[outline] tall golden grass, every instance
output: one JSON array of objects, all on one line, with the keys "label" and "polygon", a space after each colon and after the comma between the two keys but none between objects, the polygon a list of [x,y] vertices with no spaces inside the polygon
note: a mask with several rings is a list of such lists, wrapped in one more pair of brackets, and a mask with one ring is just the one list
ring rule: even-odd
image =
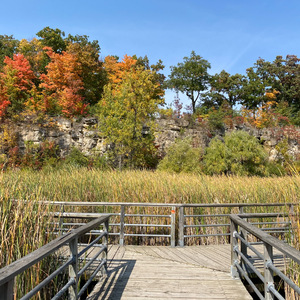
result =
[{"label": "tall golden grass", "polygon": [[186,174],[171,174],[162,172],[140,171],[107,171],[89,170],[85,168],[63,168],[65,169],[38,171],[13,171],[0,174],[0,194],[8,192],[10,197],[17,199],[37,198],[52,201],[92,201],[111,202],[184,203],[244,203],[297,202],[300,194],[300,176],[268,178],[254,177],[244,177],[206,176]]},{"label": "tall golden grass", "polygon": [[[9,191],[2,189],[0,199],[0,268],[5,266],[35,250],[50,241],[52,237],[51,233],[52,221],[49,215],[49,207],[37,203],[36,198],[29,201],[16,202],[11,200]],[[45,278],[55,267],[56,261],[53,256],[43,260],[17,277],[15,281],[15,288],[14,295],[18,299],[29,291]],[[40,292],[36,299],[45,298],[50,287]]]},{"label": "tall golden grass", "polygon": [[[51,222],[48,209],[37,204],[35,200],[62,201],[88,201],[111,202],[182,203],[292,203],[296,204],[295,209],[298,213],[294,215],[293,237],[297,234],[298,240],[291,239],[291,243],[299,250],[299,236],[300,230],[299,219],[299,206],[300,176],[291,176],[271,178],[251,177],[241,177],[209,176],[185,174],[172,174],[163,172],[139,171],[102,171],[84,168],[67,167],[60,169],[48,169],[40,171],[25,170],[19,171],[10,171],[0,174],[0,240],[0,261],[3,266],[24,255],[48,241],[49,237],[45,233]],[[26,203],[12,204],[11,199],[27,199]],[[194,209],[190,213],[205,213],[212,212],[212,210]],[[35,279],[35,275],[31,275],[29,282],[25,284],[30,286]],[[254,210],[258,212],[265,212],[269,209],[265,207]],[[213,211],[219,213],[229,212],[224,208],[222,211]],[[153,213],[157,213],[157,208],[152,208]],[[89,208],[89,212],[95,211],[95,208]],[[289,211],[284,209],[277,210],[284,212]],[[210,223],[216,221],[211,217]],[[23,279],[19,282],[25,285]],[[148,213],[152,212],[149,208]]]}]

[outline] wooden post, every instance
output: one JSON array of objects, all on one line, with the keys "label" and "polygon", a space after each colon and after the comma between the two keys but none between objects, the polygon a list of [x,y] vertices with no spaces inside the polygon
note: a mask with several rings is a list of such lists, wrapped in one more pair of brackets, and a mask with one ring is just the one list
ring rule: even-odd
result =
[{"label": "wooden post", "polygon": [[185,207],[181,206],[179,208],[179,236],[178,240],[179,244],[180,247],[184,247],[184,208]]},{"label": "wooden post", "polygon": [[264,280],[264,285],[265,299],[268,300],[274,299],[274,295],[270,292],[268,288],[270,285],[274,285],[273,271],[268,268],[267,265],[269,262],[273,263],[273,247],[268,244],[264,242]]},{"label": "wooden post", "polygon": [[231,222],[230,226],[231,242],[231,276],[234,278],[239,278],[239,275],[237,267],[235,265],[236,262],[238,262],[238,254],[234,251],[235,247],[238,247],[238,239],[234,236],[235,232],[238,232],[238,226],[232,219]]},{"label": "wooden post", "polygon": [[102,272],[102,276],[106,276],[107,274],[107,257],[108,241],[109,224],[109,220],[105,221],[103,226],[103,230],[107,232],[107,233],[103,238],[103,245],[107,246],[106,247],[105,251],[103,253],[103,259],[105,262],[103,267],[101,271]]},{"label": "wooden post", "polygon": [[1,286],[0,287],[0,300],[13,300],[14,298],[14,290],[13,292],[14,284],[14,279],[6,283]]},{"label": "wooden post", "polygon": [[171,215],[171,247],[175,247],[176,241],[175,243],[176,235],[176,207],[174,206],[172,206]]},{"label": "wooden post", "polygon": [[70,254],[70,256],[74,258],[74,259],[73,263],[69,266],[69,280],[73,278],[75,281],[75,283],[71,286],[69,288],[69,300],[77,300],[78,298],[77,286],[78,284],[78,243],[78,237],[76,237],[71,241],[69,242]]},{"label": "wooden post", "polygon": [[119,242],[120,246],[124,246],[124,229],[125,213],[125,205],[121,205],[120,218],[120,238]]},{"label": "wooden post", "polygon": [[[241,237],[245,239],[247,242],[247,231],[243,228],[241,226],[240,231],[240,233]],[[247,245],[245,245],[241,240],[241,251],[247,258]],[[240,267],[241,266],[246,272],[246,264],[242,262],[244,261],[241,259]],[[244,212],[244,208],[245,207],[241,206],[239,208],[239,214],[243,214]],[[245,221],[248,221],[246,218]]]}]

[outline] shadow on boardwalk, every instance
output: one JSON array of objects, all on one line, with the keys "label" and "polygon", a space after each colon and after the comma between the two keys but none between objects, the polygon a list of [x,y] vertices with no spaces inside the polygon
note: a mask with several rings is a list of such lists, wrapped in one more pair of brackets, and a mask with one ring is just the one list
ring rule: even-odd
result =
[{"label": "shadow on boardwalk", "polygon": [[97,284],[87,300],[128,299],[203,299],[248,300],[252,299],[241,282],[242,281],[232,279],[229,272],[230,268],[228,262],[230,255],[224,248],[219,248],[214,261],[206,267],[204,266],[206,258],[211,252],[212,248],[208,247],[203,248],[202,254],[197,252],[201,247],[189,248],[152,247],[126,246],[124,247],[113,246],[109,249],[108,272],[108,277]]}]

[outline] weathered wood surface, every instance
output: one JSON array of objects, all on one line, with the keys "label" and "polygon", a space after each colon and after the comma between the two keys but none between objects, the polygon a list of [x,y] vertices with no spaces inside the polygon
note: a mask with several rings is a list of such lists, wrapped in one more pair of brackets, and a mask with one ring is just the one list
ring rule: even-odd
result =
[{"label": "weathered wood surface", "polygon": [[252,299],[241,282],[242,281],[232,279],[230,273],[230,245],[222,245],[220,246],[200,246],[180,248],[141,246],[110,246],[108,254],[108,277],[97,284],[88,299],[90,300],[105,299],[167,299],[226,299],[230,300],[239,299]]}]

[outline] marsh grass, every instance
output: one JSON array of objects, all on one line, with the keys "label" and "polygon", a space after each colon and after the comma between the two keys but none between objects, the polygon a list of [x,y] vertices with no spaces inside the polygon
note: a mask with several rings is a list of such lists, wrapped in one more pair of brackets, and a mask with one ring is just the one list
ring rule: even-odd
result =
[{"label": "marsh grass", "polygon": [[[7,191],[1,194],[0,201],[0,268],[5,266],[35,250],[50,241],[54,237],[50,234],[54,228],[51,228],[51,217],[49,217],[49,207],[37,203],[36,198],[29,201],[16,202],[11,200]],[[55,256],[51,255],[15,278],[15,289],[14,293],[18,299],[29,291],[45,278],[55,269],[58,262]],[[46,299],[49,292],[58,282],[53,281],[52,284],[38,294],[35,299]]]},{"label": "marsh grass", "polygon": [[[85,168],[66,167],[59,169],[50,168],[40,171],[25,170],[19,171],[11,171],[0,174],[0,186],[1,204],[0,219],[1,223],[0,260],[3,266],[45,244],[50,238],[46,231],[54,221],[49,216],[49,211],[55,208],[38,206],[35,200],[87,202],[118,202],[157,203],[266,203],[295,203],[295,209],[298,215],[294,215],[297,226],[293,226],[292,236],[298,235],[299,242],[299,208],[300,175],[273,178],[209,176],[185,174],[172,174],[163,172],[139,171],[102,171]],[[186,214],[220,214],[237,213],[238,209],[220,208],[188,208]],[[136,214],[141,213],[170,215],[170,208],[131,207],[126,210],[126,214]],[[65,211],[82,212],[104,212],[108,213],[119,212],[120,208],[112,207],[71,207],[65,206]],[[193,238],[187,239],[187,244],[201,244],[224,243],[230,242],[227,237],[211,237],[199,239]],[[139,217],[128,217],[127,221],[139,223],[168,225],[171,219],[151,217],[145,220]],[[289,213],[288,206],[281,208],[265,207],[247,208],[246,213],[263,212],[274,212]],[[186,224],[215,224],[217,219],[209,215],[206,220],[202,218],[191,218],[186,220]],[[214,233],[216,229],[207,227],[199,228],[187,228],[187,234],[193,234]],[[139,227],[140,231],[150,233],[168,233],[166,228]],[[157,242],[155,238],[146,240],[139,237],[133,237],[131,242],[151,245]],[[28,199],[26,205],[21,202],[17,205],[13,205],[11,199]],[[217,233],[228,233],[227,227],[217,229]],[[35,275],[29,275],[30,281],[25,285],[33,285]],[[160,244],[165,245],[169,241],[165,238],[159,238]],[[291,239],[291,244],[299,248],[295,239]],[[227,218],[217,220],[222,223],[229,223]],[[43,273],[42,266],[33,272]],[[119,218],[115,217],[109,222],[117,223]],[[135,233],[137,229],[132,228],[130,232]],[[300,277],[295,272],[297,281]]]}]

